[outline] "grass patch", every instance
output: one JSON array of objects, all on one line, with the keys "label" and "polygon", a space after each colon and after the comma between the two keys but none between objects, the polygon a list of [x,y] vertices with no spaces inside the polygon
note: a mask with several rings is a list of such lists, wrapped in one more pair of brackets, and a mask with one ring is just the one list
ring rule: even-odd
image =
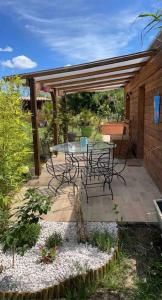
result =
[{"label": "grass patch", "polygon": [[54,248],[61,245],[62,241],[62,238],[60,233],[57,233],[55,232],[47,238],[45,242],[45,247],[48,249]]},{"label": "grass patch", "polygon": [[106,231],[102,232],[100,232],[97,231],[92,233],[91,234],[89,238],[88,241],[92,246],[98,247],[101,251],[108,251],[114,246],[115,242],[115,241],[112,235]]},{"label": "grass patch", "polygon": [[147,225],[135,225],[121,226],[119,229],[120,241],[120,252],[117,260],[111,263],[109,269],[102,280],[93,284],[91,289],[85,285],[74,291],[70,291],[68,297],[65,299],[76,299],[103,300],[108,299],[115,300],[119,299],[126,300],[162,300],[162,234],[158,227],[146,224]]}]

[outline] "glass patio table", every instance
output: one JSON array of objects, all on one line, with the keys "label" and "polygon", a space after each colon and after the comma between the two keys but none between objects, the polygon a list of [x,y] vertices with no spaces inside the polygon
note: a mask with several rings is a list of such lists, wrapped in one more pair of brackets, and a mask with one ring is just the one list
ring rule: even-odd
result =
[{"label": "glass patio table", "polygon": [[71,163],[78,168],[78,175],[79,175],[82,168],[84,168],[88,160],[88,152],[93,149],[94,149],[95,146],[95,150],[102,151],[107,148],[112,149],[113,149],[117,146],[113,143],[100,142],[92,143],[88,143],[88,148],[87,145],[84,145],[84,146],[79,142],[70,142],[66,143],[55,145],[51,147],[50,146],[50,151],[53,152],[57,151],[58,152],[65,153],[65,159],[66,161]]},{"label": "glass patio table", "polygon": [[55,151],[65,153],[73,154],[75,157],[75,154],[86,154],[87,156],[87,149],[91,150],[92,148],[93,150],[95,144],[95,150],[102,150],[106,149],[107,145],[108,147],[114,149],[116,145],[113,143],[107,143],[103,142],[95,143],[88,143],[88,148],[87,145],[84,145],[84,146],[79,142],[69,142],[67,143],[66,143],[55,145],[51,147],[50,146],[50,151],[53,152]]}]

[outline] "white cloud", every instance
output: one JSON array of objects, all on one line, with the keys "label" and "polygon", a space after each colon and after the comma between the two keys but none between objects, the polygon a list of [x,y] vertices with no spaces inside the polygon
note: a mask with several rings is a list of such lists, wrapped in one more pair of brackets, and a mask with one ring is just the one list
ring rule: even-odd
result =
[{"label": "white cloud", "polygon": [[0,52],[12,52],[13,50],[13,48],[9,46],[7,46],[3,48],[0,48]]},{"label": "white cloud", "polygon": [[[134,27],[132,24],[135,20],[136,14],[130,14],[130,12],[123,11],[118,16],[107,18],[101,14],[96,14],[92,16],[84,17],[71,17],[63,18],[65,17],[55,18],[52,23],[50,20],[46,23],[44,18],[38,22],[33,21],[27,24],[26,25],[26,29],[30,31],[34,34],[40,37],[40,38],[47,47],[65,57],[73,63],[77,62],[94,60],[99,59],[106,58],[118,55],[123,49],[127,47],[129,43],[137,34],[137,23]],[[96,20],[100,20],[100,22],[96,22]]]},{"label": "white cloud", "polygon": [[33,61],[29,58],[23,55],[15,57],[12,58],[12,59],[1,61],[1,65],[9,68],[22,69],[29,69],[33,68],[37,66],[37,63]]},{"label": "white cloud", "polygon": [[141,37],[142,24],[143,20],[137,21],[137,17],[141,11],[141,8],[139,2],[125,8],[121,10],[117,9],[115,13],[108,10],[101,9],[104,5],[98,5],[98,10],[94,9],[93,1],[79,0],[71,0],[70,2],[66,0],[50,0],[46,1],[42,0],[28,0],[27,2],[24,0],[5,0],[0,4],[0,8],[3,9],[6,5],[9,12],[10,9],[12,13],[16,14],[18,20],[26,29],[39,38],[40,42],[53,52],[55,58],[55,55],[59,55],[72,64],[87,61],[96,60],[133,52],[135,47],[138,51],[142,50]]}]

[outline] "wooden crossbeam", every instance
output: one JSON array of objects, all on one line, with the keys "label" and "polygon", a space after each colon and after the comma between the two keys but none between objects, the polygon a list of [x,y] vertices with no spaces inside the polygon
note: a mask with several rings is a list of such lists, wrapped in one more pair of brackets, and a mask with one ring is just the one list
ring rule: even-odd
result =
[{"label": "wooden crossbeam", "polygon": [[113,75],[109,75],[109,73],[100,77],[94,77],[88,76],[88,78],[85,78],[77,80],[65,80],[65,77],[63,81],[58,81],[57,78],[53,79],[51,82],[47,81],[43,82],[48,86],[55,87],[61,87],[66,85],[73,84],[83,83],[99,81],[100,79],[102,80],[109,79],[116,80],[117,77],[121,77],[130,78],[132,79],[138,72],[139,71],[133,72],[121,73]]},{"label": "wooden crossbeam", "polygon": [[80,92],[78,93],[83,92],[95,92],[108,91],[116,89],[123,88],[123,86],[116,86],[112,87],[109,87],[105,88],[107,87],[103,88],[104,87],[100,88],[96,87],[97,88],[88,88],[82,89],[78,91],[69,91],[65,93],[68,94],[76,93]]},{"label": "wooden crossbeam", "polygon": [[148,59],[153,56],[156,52],[156,50],[147,50],[149,51],[145,51],[131,54],[117,57],[101,60],[96,61],[88,63],[81,64],[77,65],[59,68],[46,70],[29,73],[20,74],[21,78],[27,78],[25,79],[32,77],[39,77],[51,75],[64,73],[67,72],[78,71],[92,68],[97,67],[99,67],[111,64],[124,62],[136,59],[148,57]]},{"label": "wooden crossbeam", "polygon": [[[83,78],[89,76],[105,74],[109,72],[109,73],[111,72],[124,71],[125,73],[130,69],[139,68],[145,65],[146,63],[147,62],[142,62],[140,63],[136,63],[124,66],[108,68],[100,70],[90,71],[83,73],[79,73],[71,75],[63,75],[63,77],[59,77],[55,78],[57,81],[61,81],[66,80]],[[53,82],[54,78],[49,78],[51,79],[45,80],[47,79],[42,80],[38,81],[42,83]],[[136,69],[135,72],[137,71]],[[116,75],[118,74],[113,74]]]},{"label": "wooden crossbeam", "polygon": [[[107,83],[107,84],[111,83],[109,84],[114,84],[120,82],[124,82],[122,83],[128,82],[130,78],[122,78],[124,79],[120,78],[122,79],[110,80],[106,80],[91,82],[86,82],[83,84],[84,83],[73,85],[68,84],[68,85],[59,86],[57,87],[63,90],[68,89],[70,88],[71,89],[80,87],[93,86]],[[52,86],[51,88],[53,88]]]},{"label": "wooden crossbeam", "polygon": [[71,86],[67,87],[64,89],[63,89],[64,91],[75,90],[77,91],[78,90],[86,88],[104,87],[107,86],[105,87],[120,85],[124,85],[129,81],[119,81],[115,83],[108,82],[104,81],[106,82],[95,84],[89,84],[76,87],[77,86]]}]

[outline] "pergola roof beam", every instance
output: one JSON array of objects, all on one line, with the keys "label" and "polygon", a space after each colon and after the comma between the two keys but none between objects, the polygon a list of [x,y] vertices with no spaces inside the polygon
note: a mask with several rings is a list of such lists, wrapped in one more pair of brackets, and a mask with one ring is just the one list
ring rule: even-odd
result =
[{"label": "pergola roof beam", "polygon": [[51,88],[55,87],[55,88],[59,87],[57,88],[62,88],[70,86],[77,86],[85,84],[90,84],[92,83],[97,84],[99,82],[104,82],[105,80],[111,82],[113,82],[121,80],[128,80],[132,78],[134,76],[132,75],[130,76],[126,75],[125,76],[121,76],[113,78],[108,78],[110,77],[105,76],[98,78],[94,78],[94,79],[92,78],[88,80],[82,80],[74,81],[70,82],[72,81],[68,81],[65,83],[50,83],[45,85],[52,87]]},{"label": "pergola roof beam", "polygon": [[111,84],[121,82],[127,82],[129,81],[129,77],[125,77],[127,78],[122,78],[110,80],[109,79],[107,80],[100,80],[87,82],[74,84],[74,85],[69,83],[68,85],[56,85],[58,86],[54,85],[52,87],[52,85],[49,87],[53,88],[55,87],[61,89],[68,89],[70,86],[70,88],[74,88],[77,87],[75,88],[82,86],[93,85],[93,86],[104,83],[109,83]]},{"label": "pergola roof beam", "polygon": [[77,89],[90,87],[103,86],[110,86],[118,84],[124,84],[128,82],[127,78],[126,80],[118,80],[111,82],[113,81],[104,81],[92,83],[88,83],[83,85],[77,85],[71,86],[73,85],[69,86],[71,85],[68,86],[62,87],[60,89],[65,91],[71,89],[77,90]]},{"label": "pergola roof beam", "polygon": [[[116,89],[122,88],[124,86],[120,86],[116,85],[118,86],[108,87],[103,87],[89,88],[80,89],[79,92],[96,92],[100,91],[100,92],[113,90]],[[73,93],[78,93],[78,91],[71,90],[73,91],[66,91],[66,94]]]},{"label": "pergola roof beam", "polygon": [[60,68],[52,69],[41,71],[34,72],[21,74],[21,78],[41,77],[46,75],[50,75],[59,74],[67,72],[78,71],[92,68],[105,66],[108,65],[126,62],[133,60],[140,59],[147,59],[154,55],[157,52],[154,50],[147,50],[149,51],[145,51],[117,57],[106,59],[96,61],[88,63],[80,64],[72,66],[64,67]]},{"label": "pergola roof beam", "polygon": [[[140,67],[145,65],[145,62],[141,62],[143,63],[135,63],[130,65],[124,66],[115,67],[103,69],[100,69],[93,71],[92,70],[87,72],[82,73],[78,73],[70,75],[71,74],[65,73],[62,78],[62,79],[58,76],[54,78],[57,78],[57,80],[63,80],[68,79],[68,80],[72,79],[81,78],[89,76],[98,75],[102,74],[102,75],[109,72],[110,73],[116,72],[119,71],[123,71],[124,73],[128,72],[126,71],[133,68],[136,71],[140,69]],[[48,78],[44,78],[49,80],[48,81],[49,83],[51,78],[51,82],[53,81],[53,77]],[[43,82],[45,81],[41,80],[41,81],[36,78],[36,81],[44,83]]]},{"label": "pergola roof beam", "polygon": [[82,78],[78,77],[73,78],[71,79],[63,77],[59,78],[54,78],[47,80],[41,81],[41,83],[49,85],[52,83],[52,84],[56,82],[61,84],[65,82],[65,83],[69,82],[67,83],[72,82],[72,83],[76,81],[76,82],[83,81],[91,80],[105,77],[110,78],[116,78],[116,76],[124,76],[128,75],[132,76],[136,74],[140,68],[141,67],[136,68],[132,68],[126,71],[121,70],[114,72],[107,72],[99,74],[91,75],[87,76],[87,75]]},{"label": "pergola roof beam", "polygon": [[116,84],[108,84],[104,83],[106,84],[92,85],[82,86],[75,88],[70,88],[70,87],[66,89],[63,90],[61,90],[65,92],[70,91],[77,91],[75,92],[85,89],[93,89],[100,88],[104,87],[102,88],[107,88],[112,87],[112,88],[117,86],[120,87],[124,86],[125,83],[121,82],[120,82]]}]

